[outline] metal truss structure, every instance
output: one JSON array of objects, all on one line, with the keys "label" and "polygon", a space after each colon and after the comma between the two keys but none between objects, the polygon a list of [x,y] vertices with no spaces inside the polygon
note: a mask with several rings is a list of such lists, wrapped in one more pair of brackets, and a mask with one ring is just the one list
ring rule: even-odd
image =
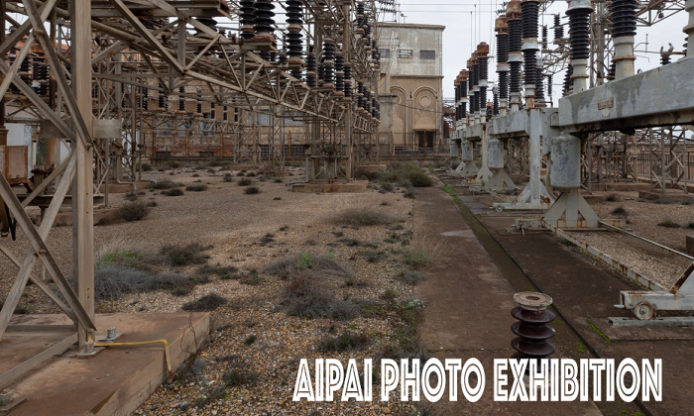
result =
[{"label": "metal truss structure", "polygon": [[[2,19],[5,29],[0,36],[0,52],[10,60],[0,62],[0,150],[6,147],[4,122],[19,122],[40,127],[38,141],[69,149],[68,158],[62,160],[52,152],[30,194],[18,194],[0,171],[0,217],[3,238],[7,229],[18,226],[29,241],[30,250],[18,254],[8,245],[0,244],[0,251],[19,268],[0,314],[0,338],[13,328],[10,321],[28,281],[34,282],[74,323],[45,330],[65,332],[65,340],[0,377],[0,386],[5,386],[49,357],[67,350],[77,341],[81,352],[91,355],[95,340],[93,230],[94,200],[102,191],[107,204],[109,182],[134,183],[141,179],[142,157],[147,154],[155,157],[160,141],[184,141],[187,150],[192,137],[198,138],[210,157],[233,157],[234,163],[260,163],[259,117],[271,117],[268,170],[283,169],[286,119],[304,122],[310,127],[308,144],[308,179],[316,181],[353,180],[354,153],[376,145],[378,124],[378,51],[371,39],[376,38],[377,6],[374,0],[366,3],[349,0],[293,1],[294,12],[300,6],[304,24],[290,29],[308,41],[299,52],[319,57],[329,41],[352,70],[342,86],[330,83],[328,75],[313,86],[294,44],[294,60],[284,54],[293,45],[285,40],[278,48],[277,36],[254,32],[240,23],[231,30],[216,27],[223,21],[236,24],[244,11],[221,0],[102,0],[2,0]],[[72,280],[60,269],[46,243],[55,219],[68,197],[73,207],[74,257]],[[289,1],[259,0],[256,22],[267,23],[269,5],[289,6]],[[37,229],[25,209],[39,200],[48,201]],[[39,262],[54,283],[42,280],[36,270]],[[328,71],[333,71],[329,62],[319,62]],[[9,12],[24,17],[15,21]]]}]

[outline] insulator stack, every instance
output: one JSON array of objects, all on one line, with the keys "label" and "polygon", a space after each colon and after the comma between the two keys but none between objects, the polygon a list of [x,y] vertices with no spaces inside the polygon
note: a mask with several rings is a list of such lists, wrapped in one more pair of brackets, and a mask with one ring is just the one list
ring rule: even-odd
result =
[{"label": "insulator stack", "polygon": [[510,105],[512,110],[518,109],[520,104],[521,68],[523,61],[523,56],[521,52],[522,38],[522,16],[521,1],[513,0],[507,4],[507,8],[508,38],[508,61],[510,68],[509,93]]},{"label": "insulator stack", "polygon": [[216,105],[213,101],[210,106],[210,116],[209,118],[214,120],[215,118],[216,120]]},{"label": "insulator stack", "polygon": [[[293,65],[302,65],[303,44],[302,37],[303,39],[302,27],[303,23],[302,14],[302,2],[299,0],[286,0],[286,13],[288,28],[287,39],[288,47],[289,63]],[[292,74],[296,79],[301,79],[301,69],[293,69]]]},{"label": "insulator stack", "polygon": [[357,108],[361,110],[365,109],[364,108],[364,86],[362,82],[358,82],[357,85]]},{"label": "insulator stack", "polygon": [[317,65],[316,86],[320,88],[321,86],[322,88],[325,83],[324,78],[324,67],[322,62],[321,64]]},{"label": "insulator stack", "polygon": [[468,91],[468,72],[465,70],[461,70],[461,77],[459,86],[460,90],[460,102],[461,100],[460,109],[460,120],[466,120],[467,116],[467,105],[468,99],[467,101]]},{"label": "insulator stack", "polygon": [[149,108],[149,90],[147,87],[143,87],[142,90],[142,101],[143,105],[142,106],[143,110],[147,111]]},{"label": "insulator stack", "polygon": [[254,23],[255,15],[255,0],[240,0],[240,13],[241,35],[244,39],[248,40],[252,39],[255,35]]},{"label": "insulator stack", "polygon": [[488,60],[489,46],[484,41],[477,46],[477,64],[479,72],[479,77],[478,81],[479,89],[479,104],[482,111],[485,111],[487,104],[488,72]]},{"label": "insulator stack", "polygon": [[572,92],[573,86],[571,77],[573,74],[573,66],[569,62],[569,66],[566,71],[564,81],[563,90],[563,94],[562,94],[564,97],[571,94]]},{"label": "insulator stack", "polygon": [[168,93],[165,91],[159,91],[158,96],[158,105],[159,109],[166,110],[168,110]]},{"label": "insulator stack", "polygon": [[552,74],[548,74],[547,79],[547,87],[548,95],[550,98],[550,102],[553,95],[553,81],[552,77],[553,78]]},{"label": "insulator stack", "polygon": [[660,59],[661,65],[666,65],[670,63],[670,54],[664,53],[661,52],[661,61]]},{"label": "insulator stack", "polygon": [[[523,42],[522,50],[524,57],[524,82],[526,86],[535,85],[536,81],[537,71],[536,67],[537,61],[536,55],[537,51],[538,25],[539,11],[539,4],[537,0],[525,0],[521,2],[522,12]],[[525,92],[533,94],[530,90]]]},{"label": "insulator stack", "polygon": [[468,67],[470,75],[469,79],[470,93],[470,114],[473,115],[478,111],[478,103],[477,101],[479,88],[477,78],[478,73],[477,68],[476,60],[473,52],[473,57],[468,62]]},{"label": "insulator stack", "polygon": [[335,95],[342,96],[344,95],[344,59],[343,54],[339,52],[335,54],[335,86],[336,90]]},{"label": "insulator stack", "polygon": [[591,10],[587,8],[577,8],[566,11],[569,16],[570,33],[571,59],[573,60],[589,58],[589,17]]},{"label": "insulator stack", "polygon": [[201,96],[199,95],[197,96],[196,107],[196,113],[198,114],[202,114],[203,108],[202,110],[202,105]]},{"label": "insulator stack", "polygon": [[381,118],[380,113],[380,103],[379,101],[375,101],[375,118],[380,121]]},{"label": "insulator stack", "polygon": [[[194,19],[211,29],[217,32],[217,22],[216,20],[212,18],[207,18],[202,17]],[[196,36],[202,35],[204,33],[200,29],[196,29]]]},{"label": "insulator stack", "polygon": [[254,13],[254,29],[256,33],[256,37],[268,37],[274,39],[273,35],[275,24],[274,18],[275,14],[273,11],[275,7],[271,0],[256,0],[254,4],[255,8]]},{"label": "insulator stack", "polygon": [[516,18],[516,19],[508,19],[509,35],[509,52],[516,52],[521,50],[522,36],[522,24],[520,19]]},{"label": "insulator stack", "polygon": [[490,120],[493,116],[493,108],[492,103],[488,103],[486,106],[486,116],[487,120]]},{"label": "insulator stack", "polygon": [[325,39],[323,47],[323,61],[321,64],[323,71],[324,88],[333,88],[334,84],[335,68],[334,69],[335,61],[335,42],[331,39]]},{"label": "insulator stack", "polygon": [[368,89],[364,89],[364,97],[363,101],[364,107],[363,107],[366,113],[370,113],[371,111],[371,94],[369,90]]},{"label": "insulator stack", "polygon": [[306,58],[306,82],[309,87],[314,88],[316,85],[316,55],[312,52],[308,52]]},{"label": "insulator stack", "polygon": [[352,64],[348,63],[345,63],[344,68],[344,95],[346,100],[352,100],[352,78],[351,80],[352,72]]},{"label": "insulator stack", "polygon": [[371,103],[371,114],[373,118],[377,118],[377,107],[376,109],[377,102],[375,98],[372,98]]},{"label": "insulator stack", "polygon": [[509,32],[507,17],[503,16],[496,19],[495,24],[497,47],[497,57],[498,89],[497,100],[502,100],[502,106],[505,110],[508,106],[508,75],[510,68],[508,61],[509,55]]},{"label": "insulator stack", "polygon": [[613,60],[610,64],[609,71],[607,77],[608,81],[612,81],[615,79],[616,71],[616,64]]},{"label": "insulator stack", "polygon": [[494,90],[493,91],[493,114],[495,115],[499,115],[500,113],[499,99],[499,95],[498,91]]},{"label": "insulator stack", "polygon": [[20,77],[27,85],[31,86],[32,84],[31,78],[32,78],[31,70],[32,64],[32,58],[28,54],[20,65],[18,73]]},{"label": "insulator stack", "polygon": [[537,67],[536,80],[537,80],[535,94],[536,98],[535,99],[537,105],[540,106],[544,103],[545,99],[544,94],[544,87],[543,76],[541,67]]},{"label": "insulator stack", "polygon": [[460,119],[460,85],[459,87],[460,81],[460,74],[459,74],[454,81],[455,104],[455,122],[458,122]]},{"label": "insulator stack", "polygon": [[[185,99],[183,95],[179,95],[178,111],[185,112],[186,108],[186,103]],[[179,87],[179,93],[183,94],[184,92],[185,94],[185,87]]]},{"label": "insulator stack", "polygon": [[564,36],[564,29],[562,25],[561,24],[561,18],[559,14],[555,15],[554,16],[554,37],[555,41],[556,41],[563,38]]},{"label": "insulator stack", "polygon": [[636,12],[637,2],[634,0],[613,0],[609,5],[612,33],[612,37],[615,38],[625,36],[636,36]]},{"label": "insulator stack", "polygon": [[547,50],[548,48],[548,29],[547,25],[544,25],[542,28],[542,50]]},{"label": "insulator stack", "polygon": [[48,95],[49,89],[49,70],[47,62],[42,58],[35,58],[33,65],[33,69],[34,91],[40,96],[44,96]]},{"label": "insulator stack", "polygon": [[508,72],[500,72],[499,75],[499,98],[502,99],[508,99],[508,90],[509,92],[508,83]]},{"label": "insulator stack", "polygon": [[555,336],[555,330],[547,325],[555,319],[555,314],[546,309],[552,302],[552,298],[542,293],[532,292],[524,292],[514,295],[514,300],[520,305],[510,313],[518,322],[512,324],[511,329],[516,336],[511,343],[512,348],[517,352],[512,357],[520,360],[524,358],[538,360],[546,359],[555,352],[555,346],[548,340]]},{"label": "insulator stack", "polygon": [[356,21],[357,27],[356,31],[358,35],[364,36],[365,32],[364,28],[365,18],[365,9],[364,4],[360,2],[361,3],[357,3],[356,17]]}]

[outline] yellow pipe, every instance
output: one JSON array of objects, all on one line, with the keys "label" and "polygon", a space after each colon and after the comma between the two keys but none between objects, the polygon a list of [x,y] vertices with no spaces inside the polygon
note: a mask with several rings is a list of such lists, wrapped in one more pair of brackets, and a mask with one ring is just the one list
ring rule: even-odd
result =
[{"label": "yellow pipe", "polygon": [[133,342],[126,342],[116,343],[118,342],[110,343],[95,343],[94,346],[97,347],[127,346],[148,345],[158,343],[163,343],[165,347],[165,359],[167,366],[170,381],[173,377],[173,374],[170,359],[169,345],[167,340],[163,339],[158,340],[149,341]]}]

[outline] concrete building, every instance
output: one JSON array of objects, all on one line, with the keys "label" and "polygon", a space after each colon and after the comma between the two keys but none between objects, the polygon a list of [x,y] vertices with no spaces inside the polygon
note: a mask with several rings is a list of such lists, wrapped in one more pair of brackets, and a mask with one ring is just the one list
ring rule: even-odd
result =
[{"label": "concrete building", "polygon": [[381,54],[381,76],[379,88],[381,100],[382,121],[380,131],[381,154],[430,153],[444,151],[447,145],[444,141],[442,83],[443,76],[442,47],[442,37],[445,26],[416,24],[382,23],[379,27],[378,47]]}]

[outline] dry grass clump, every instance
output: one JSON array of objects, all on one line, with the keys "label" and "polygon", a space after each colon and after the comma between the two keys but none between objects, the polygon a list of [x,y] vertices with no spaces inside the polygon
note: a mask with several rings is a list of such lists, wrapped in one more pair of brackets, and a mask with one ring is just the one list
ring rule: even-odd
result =
[{"label": "dry grass clump", "polygon": [[203,246],[197,242],[183,246],[175,245],[166,245],[161,248],[160,252],[170,264],[173,267],[185,266],[197,264],[205,264],[209,258],[209,256],[203,253],[212,247],[210,246]]},{"label": "dry grass clump", "polygon": [[244,179],[246,178],[242,179],[238,182],[239,187],[240,186],[248,186],[252,184],[252,180],[250,179]]},{"label": "dry grass clump", "polygon": [[619,195],[615,193],[614,193],[605,197],[604,200],[608,202],[619,202],[623,201],[622,197]]},{"label": "dry grass clump", "polygon": [[393,223],[394,219],[390,216],[384,213],[379,212],[372,207],[365,206],[358,204],[356,204],[343,209],[334,216],[334,223],[338,225],[349,226],[370,226],[387,225]]},{"label": "dry grass clump", "polygon": [[347,268],[332,258],[327,256],[314,256],[308,252],[304,252],[297,255],[288,257],[273,263],[266,267],[265,273],[278,276],[284,279],[289,278],[292,274],[308,269],[327,277],[333,277],[350,278],[354,277],[353,273]]},{"label": "dry grass clump", "polygon": [[250,195],[258,194],[260,193],[260,189],[256,187],[249,187],[244,190],[244,192],[245,194]]},{"label": "dry grass clump", "polygon": [[410,271],[408,272],[403,272],[397,275],[395,279],[407,284],[411,285],[415,285],[420,282],[427,279],[428,277],[415,271]]},{"label": "dry grass clump", "polygon": [[664,227],[667,228],[680,228],[680,225],[670,220],[666,220],[658,224],[658,226]]},{"label": "dry grass clump", "polygon": [[362,349],[369,345],[370,341],[368,334],[364,333],[355,334],[349,332],[336,337],[327,337],[320,340],[318,344],[318,350],[322,352],[341,352]]},{"label": "dry grass clump", "polygon": [[130,293],[142,293],[160,290],[171,290],[189,285],[194,283],[185,276],[173,273],[157,274],[152,274],[132,267],[114,264],[108,264],[96,268],[95,272],[94,291],[96,299],[103,299],[114,300]]},{"label": "dry grass clump", "polygon": [[169,180],[165,180],[152,185],[151,184],[151,188],[159,190],[164,190],[178,188],[183,187],[183,184],[175,182]]},{"label": "dry grass clump", "polygon": [[209,189],[207,185],[189,185],[191,186],[187,186],[186,189],[188,191],[196,192],[200,192],[205,191]]},{"label": "dry grass clump", "polygon": [[193,301],[187,303],[182,306],[183,311],[198,312],[208,312],[213,311],[226,304],[227,300],[221,296],[216,293],[212,293],[207,295]]},{"label": "dry grass clump", "polygon": [[172,196],[170,197],[180,196],[184,195],[184,192],[180,189],[176,188],[163,192],[162,194],[166,196]]},{"label": "dry grass clump", "polygon": [[301,316],[311,318],[329,318],[339,320],[349,320],[355,317],[359,313],[358,306],[349,301],[336,299],[332,292],[328,289],[325,280],[323,276],[313,270],[306,269],[299,273],[293,273],[285,287],[285,297],[283,304],[286,308],[287,314],[295,316]]},{"label": "dry grass clump", "polygon": [[239,269],[233,266],[212,266],[207,264],[197,270],[197,274],[201,276],[205,276],[216,275],[221,280],[229,280],[241,277],[238,275]]},{"label": "dry grass clump", "polygon": [[289,315],[313,318],[328,318],[340,320],[350,320],[359,313],[359,307],[351,301],[336,299],[334,295],[334,291],[329,284],[329,279],[337,277],[352,278],[353,274],[346,268],[330,258],[321,256],[315,257],[306,251],[298,255],[281,260],[272,264],[265,269],[265,273],[277,275],[286,280],[282,305]]},{"label": "dry grass clump", "polygon": [[138,201],[126,203],[119,208],[116,215],[121,219],[129,222],[142,220],[149,214],[150,210],[149,206],[146,202]]}]

